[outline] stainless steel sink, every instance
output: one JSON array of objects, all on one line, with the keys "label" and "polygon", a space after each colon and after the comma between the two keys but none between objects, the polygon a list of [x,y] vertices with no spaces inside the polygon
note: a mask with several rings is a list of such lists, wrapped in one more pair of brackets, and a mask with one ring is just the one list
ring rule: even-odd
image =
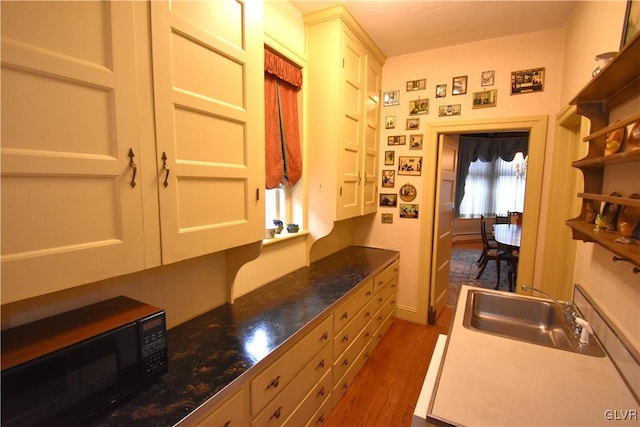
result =
[{"label": "stainless steel sink", "polygon": [[521,341],[574,352],[594,356],[601,357],[605,355],[596,338],[592,336],[588,345],[580,345],[577,339],[569,329],[565,315],[561,309],[553,301],[527,298],[511,294],[504,294],[488,292],[477,290],[469,290],[463,320],[463,324],[466,328]]}]

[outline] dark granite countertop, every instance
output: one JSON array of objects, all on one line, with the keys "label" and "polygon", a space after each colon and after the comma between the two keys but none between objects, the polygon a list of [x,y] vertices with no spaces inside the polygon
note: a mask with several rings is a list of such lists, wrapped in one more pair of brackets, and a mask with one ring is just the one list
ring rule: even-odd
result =
[{"label": "dark granite countertop", "polygon": [[239,298],[232,304],[226,304],[168,331],[169,372],[135,397],[118,405],[92,422],[92,426],[172,426],[250,369],[324,312],[357,285],[377,272],[398,256],[398,252],[382,249],[354,246],[344,249],[267,284]]}]

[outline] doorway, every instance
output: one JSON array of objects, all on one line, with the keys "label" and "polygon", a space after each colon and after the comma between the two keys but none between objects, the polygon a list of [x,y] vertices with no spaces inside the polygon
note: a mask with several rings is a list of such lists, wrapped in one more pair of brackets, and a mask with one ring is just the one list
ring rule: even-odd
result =
[{"label": "doorway", "polygon": [[[536,258],[536,246],[540,206],[548,116],[529,116],[498,119],[490,119],[478,121],[457,121],[428,124],[426,131],[426,141],[440,141],[441,135],[451,135],[473,133],[517,131],[529,132],[529,160],[528,165],[525,203],[524,210],[528,213],[522,233],[518,283],[533,283]],[[435,294],[440,288],[436,286],[438,267],[437,215],[440,210],[440,203],[438,197],[440,193],[438,173],[424,174],[422,205],[433,209],[425,209],[424,222],[433,226],[422,227],[419,254],[419,267],[417,321],[425,324],[436,319],[439,314],[433,303],[443,296]],[[425,152],[424,170],[439,171],[441,167],[438,154],[441,144],[432,144],[429,150]]]}]

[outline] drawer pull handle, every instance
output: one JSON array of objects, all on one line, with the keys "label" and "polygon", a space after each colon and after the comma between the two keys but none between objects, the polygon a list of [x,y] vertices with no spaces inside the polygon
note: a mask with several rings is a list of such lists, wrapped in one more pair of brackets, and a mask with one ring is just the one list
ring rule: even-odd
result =
[{"label": "drawer pull handle", "polygon": [[380,285],[382,285],[384,283],[381,279],[378,283]]},{"label": "drawer pull handle", "polygon": [[316,423],[317,424],[323,424],[325,420],[324,415],[323,413],[318,419]]},{"label": "drawer pull handle", "polygon": [[325,388],[323,387],[318,391],[317,396],[321,397],[325,395]]},{"label": "drawer pull handle", "polygon": [[371,296],[372,294],[371,290],[370,292],[369,290],[366,294],[367,297]]},{"label": "drawer pull handle", "polygon": [[396,288],[396,285],[394,284],[393,283],[391,287],[393,288]]},{"label": "drawer pull handle", "polygon": [[279,419],[281,415],[281,412],[282,406],[281,406],[270,416],[269,421],[270,421],[274,419]]},{"label": "drawer pull handle", "polygon": [[343,366],[348,366],[349,364],[349,363],[348,359],[344,359],[342,365]]},{"label": "drawer pull handle", "polygon": [[167,164],[168,156],[167,158],[166,152],[163,152],[162,157],[163,163],[162,167],[166,173],[163,185],[165,188],[169,185],[168,181],[170,172],[170,169]]},{"label": "drawer pull handle", "polygon": [[130,183],[130,185],[133,189],[136,185],[136,182],[137,166],[134,161],[135,154],[134,153],[132,149],[131,147],[128,153],[128,156],[130,159],[129,165],[132,170],[132,177]]},{"label": "drawer pull handle", "polygon": [[273,387],[273,388],[277,388],[279,385],[279,380],[280,376],[278,375],[277,377],[272,380],[270,384],[268,384],[267,388],[266,386],[266,390],[268,390]]},{"label": "drawer pull handle", "polygon": [[230,426],[232,421],[231,420],[227,420],[224,424],[224,427],[228,427]]},{"label": "drawer pull handle", "polygon": [[348,334],[347,334],[343,336],[342,341],[343,342],[348,341],[349,339],[349,338]]},{"label": "drawer pull handle", "polygon": [[367,332],[365,336],[368,338],[370,337],[370,332]]},{"label": "drawer pull handle", "polygon": [[394,271],[396,273],[398,273],[399,269],[398,271],[398,268],[394,268],[393,272]]},{"label": "drawer pull handle", "polygon": [[366,312],[365,314],[365,318],[371,317],[370,316],[370,312]]},{"label": "drawer pull handle", "polygon": [[319,340],[322,341],[327,340],[328,338],[328,332],[325,331],[322,335]]},{"label": "drawer pull handle", "polygon": [[340,319],[342,320],[343,319],[347,319],[348,317],[348,312],[344,312],[341,317]]},{"label": "drawer pull handle", "polygon": [[345,382],[342,387],[343,390],[346,390],[348,388],[348,384]]},{"label": "drawer pull handle", "polygon": [[383,300],[384,299],[380,298],[378,300],[379,303],[383,302]]},{"label": "drawer pull handle", "polygon": [[323,358],[319,363],[317,367],[318,368],[324,368],[325,364],[325,360]]}]

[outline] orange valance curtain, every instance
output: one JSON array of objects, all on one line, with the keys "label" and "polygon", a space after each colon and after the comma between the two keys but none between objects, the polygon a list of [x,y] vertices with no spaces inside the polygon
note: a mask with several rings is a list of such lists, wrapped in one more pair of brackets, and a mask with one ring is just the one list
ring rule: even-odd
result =
[{"label": "orange valance curtain", "polygon": [[265,151],[266,173],[266,189],[272,189],[281,184],[292,186],[296,184],[302,175],[302,162],[300,136],[298,120],[297,93],[300,89],[302,84],[302,73],[297,67],[271,51],[265,48]]}]

